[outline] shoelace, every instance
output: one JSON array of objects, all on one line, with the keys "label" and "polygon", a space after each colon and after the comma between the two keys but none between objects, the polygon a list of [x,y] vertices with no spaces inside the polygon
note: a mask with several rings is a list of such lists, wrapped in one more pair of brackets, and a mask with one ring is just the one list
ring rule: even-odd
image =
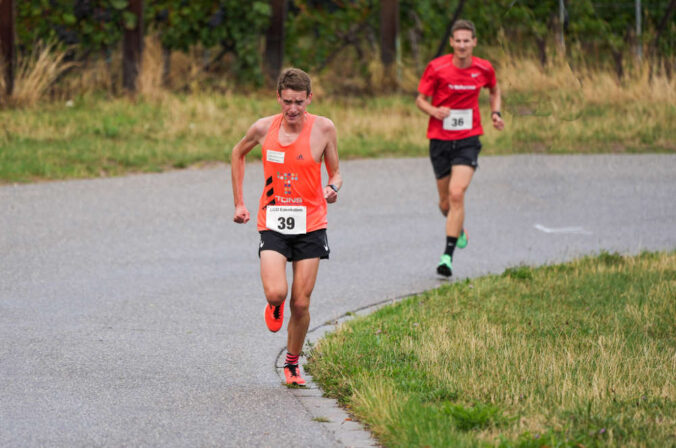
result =
[{"label": "shoelace", "polygon": [[276,306],[274,307],[273,308],[273,316],[275,319],[279,319],[280,317],[281,306]]},{"label": "shoelace", "polygon": [[285,367],[289,369],[291,373],[291,375],[295,377],[299,376],[298,371],[298,365],[286,364]]}]

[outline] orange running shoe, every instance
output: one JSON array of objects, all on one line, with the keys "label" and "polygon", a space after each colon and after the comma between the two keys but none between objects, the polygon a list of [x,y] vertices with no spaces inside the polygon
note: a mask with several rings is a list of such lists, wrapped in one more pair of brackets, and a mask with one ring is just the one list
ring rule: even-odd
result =
[{"label": "orange running shoe", "polygon": [[265,308],[265,322],[268,328],[271,332],[275,332],[279,331],[283,324],[283,320],[284,306],[285,302],[282,302],[282,304],[278,306],[274,306],[267,304]]},{"label": "orange running shoe", "polygon": [[284,364],[284,372],[287,385],[292,385],[305,386],[305,380],[301,377],[299,365],[288,364]]}]

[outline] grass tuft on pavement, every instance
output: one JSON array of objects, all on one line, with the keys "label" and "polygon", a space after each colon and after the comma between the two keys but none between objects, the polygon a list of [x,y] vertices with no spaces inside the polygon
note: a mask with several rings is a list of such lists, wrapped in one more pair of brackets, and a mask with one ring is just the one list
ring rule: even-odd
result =
[{"label": "grass tuft on pavement", "polygon": [[502,447],[660,447],[676,445],[676,252],[666,253],[646,253],[632,257],[606,253],[568,263],[538,268],[521,266],[505,270],[504,275],[490,276],[450,284],[381,309],[371,315],[349,321],[313,347],[307,368],[328,395],[336,398],[362,420],[387,447],[497,446]]}]

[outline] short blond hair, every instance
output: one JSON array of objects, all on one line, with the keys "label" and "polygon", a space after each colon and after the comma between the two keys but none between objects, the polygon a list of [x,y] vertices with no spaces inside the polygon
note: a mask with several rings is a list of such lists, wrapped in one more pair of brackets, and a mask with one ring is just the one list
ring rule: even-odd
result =
[{"label": "short blond hair", "polygon": [[283,70],[278,79],[277,84],[277,90],[278,94],[281,94],[282,90],[290,89],[296,91],[306,91],[307,95],[309,96],[311,92],[311,80],[308,74],[302,70],[297,68],[288,68]]}]

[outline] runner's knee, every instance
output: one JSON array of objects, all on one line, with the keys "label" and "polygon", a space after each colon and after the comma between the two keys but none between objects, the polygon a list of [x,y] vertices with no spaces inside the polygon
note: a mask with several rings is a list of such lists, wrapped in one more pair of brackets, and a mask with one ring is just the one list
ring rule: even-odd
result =
[{"label": "runner's knee", "polygon": [[310,304],[309,296],[302,296],[300,297],[294,297],[291,303],[291,310],[292,314],[297,316],[305,314],[309,312],[309,302]]},{"label": "runner's knee", "polygon": [[287,292],[286,288],[278,287],[269,287],[265,289],[265,295],[267,300],[270,305],[276,306],[281,305],[286,298]]},{"label": "runner's knee", "polygon": [[464,198],[466,187],[450,187],[449,197],[450,203],[454,205],[460,205],[464,202]]},{"label": "runner's knee", "polygon": [[439,208],[442,214],[442,215],[447,216],[449,211],[450,206],[448,201],[446,198],[445,200],[441,200],[439,203]]}]

